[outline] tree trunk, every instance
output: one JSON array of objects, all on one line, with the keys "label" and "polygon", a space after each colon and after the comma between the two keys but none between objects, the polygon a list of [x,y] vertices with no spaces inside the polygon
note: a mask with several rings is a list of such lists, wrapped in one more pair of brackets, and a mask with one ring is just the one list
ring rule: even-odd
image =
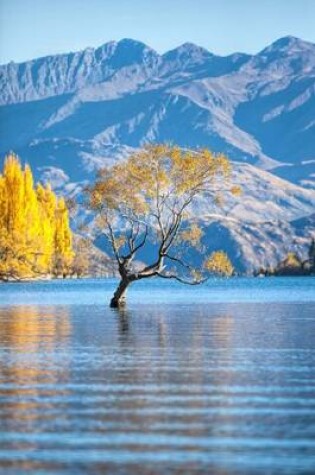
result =
[{"label": "tree trunk", "polygon": [[130,283],[130,281],[125,279],[122,279],[119,284],[111,300],[110,305],[111,308],[116,308],[121,307],[125,305],[126,292],[127,288]]}]

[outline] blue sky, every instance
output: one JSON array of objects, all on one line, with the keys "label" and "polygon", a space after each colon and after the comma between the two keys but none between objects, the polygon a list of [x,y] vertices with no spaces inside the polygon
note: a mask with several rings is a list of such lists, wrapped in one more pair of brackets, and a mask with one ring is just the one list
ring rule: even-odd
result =
[{"label": "blue sky", "polygon": [[315,42],[315,0],[151,0],[0,0],[0,64],[13,60],[17,62],[49,54],[79,50],[89,46],[98,46],[110,40],[118,40],[125,37],[140,40],[155,48],[159,52],[163,52],[187,41],[193,42],[205,47],[215,53],[224,55],[237,51],[255,53],[279,37],[291,35]]}]

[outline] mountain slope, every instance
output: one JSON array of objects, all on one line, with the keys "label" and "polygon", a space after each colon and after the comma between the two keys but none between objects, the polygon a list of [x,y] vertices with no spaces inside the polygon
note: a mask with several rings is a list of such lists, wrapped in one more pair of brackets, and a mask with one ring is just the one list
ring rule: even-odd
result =
[{"label": "mountain slope", "polygon": [[[85,155],[98,158],[97,162],[117,156],[117,151],[139,146],[147,141],[172,141],[186,147],[205,146],[217,150],[224,150],[234,159],[256,164],[294,182],[312,187],[315,134],[315,45],[288,36],[279,40],[255,56],[241,54],[219,57],[198,46],[187,43],[161,56],[143,43],[130,40],[108,43],[96,49],[90,48],[80,52],[42,58],[21,64],[11,63],[0,67],[0,108],[2,144],[0,152],[4,153],[9,149],[15,149],[31,161],[34,147],[45,148],[53,158],[59,140],[66,141],[71,156],[76,156],[76,165],[85,171]],[[76,147],[76,140],[82,141],[80,151]]]},{"label": "mountain slope", "polygon": [[226,57],[219,57],[194,44],[186,43],[162,55],[142,43],[132,40],[108,43],[96,49],[90,48],[80,52],[46,57],[20,64],[0,65],[0,161],[6,152],[13,150],[32,165],[37,179],[50,180],[54,187],[70,195],[78,193],[86,182],[92,179],[97,169],[125,156],[147,142],[171,142],[187,148],[208,147],[214,151],[224,151],[235,163],[235,179],[243,184],[244,192],[239,204],[225,214],[208,209],[202,199],[193,213],[203,224],[208,249],[224,246],[233,253],[235,266],[243,272],[274,263],[293,247],[305,254],[314,229],[313,225],[315,176],[315,45],[293,37],[284,37],[255,55],[236,53]]}]

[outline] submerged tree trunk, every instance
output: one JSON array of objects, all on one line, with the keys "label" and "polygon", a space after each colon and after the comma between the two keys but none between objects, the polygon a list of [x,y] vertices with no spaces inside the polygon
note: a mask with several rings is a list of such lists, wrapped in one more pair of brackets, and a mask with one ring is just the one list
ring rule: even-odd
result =
[{"label": "submerged tree trunk", "polygon": [[130,281],[126,279],[122,279],[119,284],[111,300],[110,305],[111,308],[116,308],[121,307],[125,305],[126,293],[127,288],[130,283]]}]

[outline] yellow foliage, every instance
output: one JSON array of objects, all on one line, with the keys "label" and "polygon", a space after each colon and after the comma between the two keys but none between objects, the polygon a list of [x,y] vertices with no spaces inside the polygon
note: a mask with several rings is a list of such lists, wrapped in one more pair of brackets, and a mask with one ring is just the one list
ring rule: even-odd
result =
[{"label": "yellow foliage", "polygon": [[180,237],[182,241],[186,241],[194,246],[197,246],[200,242],[201,239],[203,235],[203,233],[200,227],[196,224],[192,224],[191,227],[181,232]]},{"label": "yellow foliage", "polygon": [[215,155],[208,150],[192,151],[184,151],[176,147],[171,147],[164,145],[151,145],[130,156],[127,160],[119,162],[112,167],[103,169],[100,173],[98,180],[89,191],[89,206],[96,211],[101,212],[118,211],[123,214],[124,207],[138,216],[148,216],[154,207],[160,215],[167,206],[180,211],[183,202],[187,202],[205,190],[213,191],[220,180],[224,181],[230,174],[232,168],[229,161],[223,154]]},{"label": "yellow foliage", "polygon": [[[193,215],[194,206],[198,204],[198,198],[206,197],[209,205],[219,205],[227,193],[238,195],[241,189],[231,186],[230,179],[232,175],[231,165],[227,157],[222,154],[215,154],[208,150],[186,150],[166,145],[147,145],[147,146],[111,167],[106,167],[100,171],[96,182],[88,189],[86,206],[98,216],[94,222],[95,230],[106,237],[123,281],[132,282],[138,279],[159,276],[163,278],[173,278],[185,283],[200,283],[210,271],[230,275],[234,270],[225,253],[214,253],[205,266],[198,270],[189,264],[191,257],[190,248],[202,253],[204,247],[201,242],[203,234]],[[137,256],[146,245],[152,247],[152,261],[146,265],[134,264]],[[113,306],[117,304],[117,296],[114,296]]]},{"label": "yellow foliage", "polygon": [[66,276],[69,272],[71,265],[73,257],[72,244],[72,236],[71,231],[69,225],[69,220],[68,211],[64,199],[60,198],[57,202],[56,210],[55,215],[55,221],[54,262],[54,274],[59,275]]},{"label": "yellow foliage", "polygon": [[296,254],[292,252],[289,252],[283,262],[284,265],[288,267],[299,267],[301,266],[301,262]]},{"label": "yellow foliage", "polygon": [[17,156],[11,153],[5,160],[3,172],[0,176],[0,279],[4,280],[30,278],[39,275],[52,273],[66,275],[69,271],[73,256],[72,247],[72,238],[69,223],[68,212],[63,199],[58,200],[49,186],[44,187],[39,184],[35,190],[31,169],[27,164],[23,170]]},{"label": "yellow foliage", "polygon": [[230,190],[231,194],[235,196],[241,196],[242,194],[242,188],[240,186],[236,185],[234,186],[232,186]]},{"label": "yellow foliage", "polygon": [[232,275],[234,270],[231,262],[228,257],[226,253],[222,251],[216,251],[215,253],[214,251],[206,262],[204,266],[206,270],[212,273],[224,275],[228,276]]}]

